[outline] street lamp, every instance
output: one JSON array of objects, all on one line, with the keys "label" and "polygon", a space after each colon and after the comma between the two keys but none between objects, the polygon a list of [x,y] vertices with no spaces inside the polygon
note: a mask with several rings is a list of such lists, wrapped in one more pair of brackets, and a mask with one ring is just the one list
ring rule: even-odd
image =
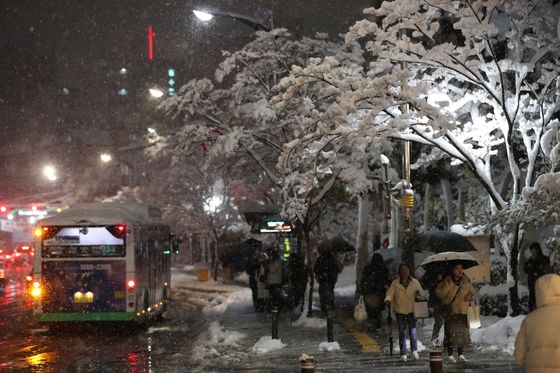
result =
[{"label": "street lamp", "polygon": [[107,153],[102,153],[101,155],[100,153],[100,158],[101,162],[106,163],[110,162],[112,159],[112,158],[111,154]]},{"label": "street lamp", "polygon": [[50,181],[56,181],[58,178],[56,174],[56,170],[53,166],[49,165],[48,165],[43,168],[43,173],[46,178]]},{"label": "street lamp", "polygon": [[205,22],[210,21],[214,16],[211,14],[207,12],[199,10],[193,10],[193,12],[198,19]]},{"label": "street lamp", "polygon": [[193,12],[198,19],[204,22],[210,21],[215,16],[223,16],[231,18],[236,20],[252,28],[256,31],[269,31],[273,28],[272,11],[267,11],[267,18],[269,18],[270,25],[268,26],[264,25],[262,21],[256,19],[245,15],[217,10],[209,10],[205,11],[201,10],[193,10]]},{"label": "street lamp", "polygon": [[149,91],[150,96],[154,98],[161,98],[163,95],[164,94],[162,90],[158,88],[150,88]]}]

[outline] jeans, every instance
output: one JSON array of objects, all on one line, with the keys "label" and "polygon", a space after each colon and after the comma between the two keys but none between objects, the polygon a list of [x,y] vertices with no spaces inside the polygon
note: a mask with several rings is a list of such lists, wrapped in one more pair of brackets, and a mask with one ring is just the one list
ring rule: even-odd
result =
[{"label": "jeans", "polygon": [[406,334],[408,330],[410,341],[410,347],[411,351],[417,351],[417,339],[416,324],[416,320],[413,313],[408,314],[396,314],[396,318],[399,334],[399,344],[400,352],[401,356],[407,354],[406,338]]}]

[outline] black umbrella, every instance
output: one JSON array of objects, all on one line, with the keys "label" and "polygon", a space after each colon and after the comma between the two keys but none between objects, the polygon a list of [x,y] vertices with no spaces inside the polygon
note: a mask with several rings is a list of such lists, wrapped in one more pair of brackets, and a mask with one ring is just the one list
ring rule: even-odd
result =
[{"label": "black umbrella", "polygon": [[418,235],[411,240],[409,244],[417,252],[428,251],[437,253],[453,251],[457,252],[476,251],[476,248],[466,238],[459,234],[447,231],[430,231]]},{"label": "black umbrella", "polygon": [[337,236],[331,239],[324,240],[319,243],[318,248],[318,252],[325,252],[329,251],[334,253],[335,252],[342,252],[355,251],[355,247],[342,238]]}]

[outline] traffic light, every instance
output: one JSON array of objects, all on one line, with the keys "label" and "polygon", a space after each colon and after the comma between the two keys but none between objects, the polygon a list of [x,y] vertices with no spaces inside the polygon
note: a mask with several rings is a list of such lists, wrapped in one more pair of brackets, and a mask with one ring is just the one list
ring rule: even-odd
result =
[{"label": "traffic light", "polygon": [[168,82],[168,92],[169,96],[173,96],[175,93],[175,69],[173,68],[168,68],[168,72],[167,74],[169,79]]}]

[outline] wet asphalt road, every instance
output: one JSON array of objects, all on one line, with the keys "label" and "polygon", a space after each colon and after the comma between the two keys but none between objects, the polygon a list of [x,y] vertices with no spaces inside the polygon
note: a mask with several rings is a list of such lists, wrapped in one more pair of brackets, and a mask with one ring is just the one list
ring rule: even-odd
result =
[{"label": "wet asphalt road", "polygon": [[31,270],[31,266],[10,266],[8,270],[9,283],[0,293],[0,372],[176,372],[190,371],[189,356],[196,337],[206,328],[207,320],[199,312],[184,308],[179,304],[172,303],[163,321],[142,327],[110,324],[42,326],[33,321],[30,302],[26,295],[26,282],[25,277]]}]

